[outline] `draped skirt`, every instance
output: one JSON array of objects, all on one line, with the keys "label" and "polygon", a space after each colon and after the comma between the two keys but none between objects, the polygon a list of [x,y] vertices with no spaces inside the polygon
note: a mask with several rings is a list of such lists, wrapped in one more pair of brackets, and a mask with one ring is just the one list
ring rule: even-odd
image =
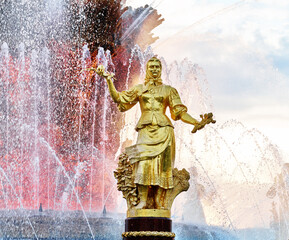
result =
[{"label": "draped skirt", "polygon": [[138,138],[136,144],[127,148],[125,152],[128,156],[131,164],[133,164],[133,169],[134,183],[142,185],[154,185],[159,186],[165,189],[173,188],[173,178],[172,171],[174,166],[175,152],[175,142],[174,131],[171,126],[165,126],[161,127],[157,125],[147,125],[138,131]]}]

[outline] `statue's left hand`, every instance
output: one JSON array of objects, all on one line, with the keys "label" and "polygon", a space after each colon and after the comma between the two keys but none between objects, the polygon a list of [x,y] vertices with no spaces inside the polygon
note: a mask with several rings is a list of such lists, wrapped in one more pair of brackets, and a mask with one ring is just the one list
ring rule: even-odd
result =
[{"label": "statue's left hand", "polygon": [[99,65],[97,68],[93,68],[93,67],[80,70],[82,71],[80,72],[87,71],[92,71],[96,72],[99,76],[103,77],[108,80],[112,80],[111,79],[115,80],[115,76],[114,78],[115,74],[114,73],[106,72],[105,71],[105,67],[103,65]]},{"label": "statue's left hand", "polygon": [[105,67],[103,65],[99,65],[96,70],[96,73],[100,76],[104,76],[105,72]]},{"label": "statue's left hand", "polygon": [[193,130],[192,129],[192,133],[195,133],[199,130],[203,128],[204,128],[204,126],[210,123],[214,123],[213,124],[217,122],[213,119],[213,113],[207,113],[203,115],[200,115],[200,116],[202,119],[199,123],[195,124],[195,126]]},{"label": "statue's left hand", "polygon": [[105,67],[103,65],[99,65],[96,70],[96,72],[98,75],[107,79],[111,79],[114,78],[114,73],[105,72]]}]

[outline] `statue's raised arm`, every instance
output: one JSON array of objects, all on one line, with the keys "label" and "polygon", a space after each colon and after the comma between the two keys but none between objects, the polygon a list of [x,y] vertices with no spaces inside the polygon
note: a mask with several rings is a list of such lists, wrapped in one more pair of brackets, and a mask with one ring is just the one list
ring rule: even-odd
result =
[{"label": "statue's raised arm", "polygon": [[119,101],[119,93],[116,89],[114,85],[112,80],[115,80],[114,73],[110,73],[105,71],[105,67],[102,65],[100,65],[96,68],[92,68],[94,67],[83,69],[82,71],[84,70],[96,72],[99,76],[105,78],[107,82],[110,94],[114,102],[118,103]]},{"label": "statue's raised arm", "polygon": [[103,65],[99,65],[96,70],[96,73],[100,76],[105,78],[107,82],[110,94],[114,102],[118,103],[119,101],[119,93],[116,89],[112,80],[115,79],[113,73],[110,73],[105,71],[105,67]]}]

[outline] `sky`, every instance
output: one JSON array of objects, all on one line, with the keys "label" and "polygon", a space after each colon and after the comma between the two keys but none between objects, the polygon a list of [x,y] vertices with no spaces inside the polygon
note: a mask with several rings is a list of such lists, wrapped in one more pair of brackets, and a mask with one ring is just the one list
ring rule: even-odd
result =
[{"label": "sky", "polygon": [[289,151],[287,138],[289,131],[289,0],[245,0],[241,1],[217,0],[145,0],[127,0],[126,4],[133,7],[142,6],[149,3],[166,20],[152,32],[160,38],[152,46],[155,53],[163,57],[170,63],[176,60],[180,62],[185,58],[197,64],[204,69],[209,84],[210,92],[213,103],[213,109],[217,122],[221,125],[230,119],[235,119],[241,122],[249,129],[258,129],[274,143],[279,147],[284,156],[284,160],[289,162]]}]

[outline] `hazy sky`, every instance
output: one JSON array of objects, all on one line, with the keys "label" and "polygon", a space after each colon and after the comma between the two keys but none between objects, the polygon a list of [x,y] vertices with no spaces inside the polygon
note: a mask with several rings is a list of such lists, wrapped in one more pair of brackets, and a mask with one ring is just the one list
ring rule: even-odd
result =
[{"label": "hazy sky", "polygon": [[154,35],[161,37],[153,46],[154,52],[163,57],[169,62],[186,58],[199,65],[204,69],[208,80],[214,108],[214,113],[220,125],[230,119],[236,119],[240,121],[248,128],[257,128],[263,133],[286,154],[287,161],[289,161],[289,146],[287,138],[289,134],[289,0],[250,0],[246,1],[212,0],[146,0],[126,0],[127,5],[136,7],[148,4],[157,9],[165,19],[164,23],[154,30]]}]

